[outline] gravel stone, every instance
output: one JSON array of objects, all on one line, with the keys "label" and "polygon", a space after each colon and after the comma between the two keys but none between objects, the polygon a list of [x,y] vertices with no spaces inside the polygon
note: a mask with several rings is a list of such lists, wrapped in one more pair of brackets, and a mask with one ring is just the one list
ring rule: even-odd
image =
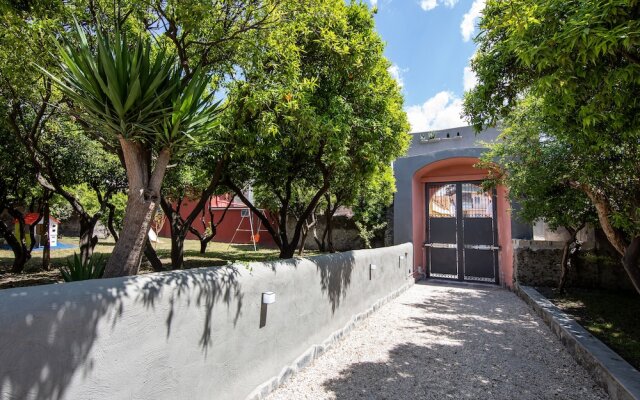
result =
[{"label": "gravel stone", "polygon": [[293,376],[269,396],[268,400],[285,399],[565,399],[607,399],[607,395],[574,360],[540,318],[533,314],[527,305],[511,292],[494,286],[429,283],[417,284],[361,322],[342,340],[304,369]]}]

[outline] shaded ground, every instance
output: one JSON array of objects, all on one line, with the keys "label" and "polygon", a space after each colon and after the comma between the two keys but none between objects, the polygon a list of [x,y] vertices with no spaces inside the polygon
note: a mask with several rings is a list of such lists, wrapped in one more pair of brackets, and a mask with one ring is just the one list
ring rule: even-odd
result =
[{"label": "shaded ground", "polygon": [[593,289],[568,288],[565,294],[559,294],[556,289],[546,288],[536,288],[563,311],[570,315],[587,330],[606,344],[636,368],[640,370],[640,297],[637,293],[617,291],[615,292]]},{"label": "shaded ground", "polygon": [[390,303],[381,308],[350,333],[345,339],[273,393],[268,399],[539,399],[600,399],[608,397],[573,359],[540,319],[533,315],[529,307],[512,293],[493,286],[463,286],[431,283],[417,285]]},{"label": "shaded ground", "polygon": [[[32,258],[27,264],[24,273],[20,274],[9,273],[13,259],[13,254],[10,250],[0,249],[0,289],[61,282],[62,278],[57,267],[65,265],[67,257],[72,257],[75,252],[79,252],[78,248],[61,250],[51,250],[51,262],[53,266],[49,272],[41,270],[42,258],[42,251],[36,251],[32,252]],[[196,240],[186,240],[185,245],[185,268],[205,267],[225,264],[236,261],[244,262],[272,260],[278,257],[278,249],[258,247],[258,251],[253,251],[253,245],[229,245],[225,243],[210,243],[205,254],[200,254],[200,243]],[[166,268],[170,268],[170,240],[162,237],[156,245],[156,250]],[[111,239],[101,241],[96,247],[95,252],[106,257],[112,252],[114,243]],[[77,238],[64,238],[59,241],[68,244],[78,244]],[[152,272],[149,266],[143,263],[140,273]],[[307,256],[314,252],[305,252]]]}]

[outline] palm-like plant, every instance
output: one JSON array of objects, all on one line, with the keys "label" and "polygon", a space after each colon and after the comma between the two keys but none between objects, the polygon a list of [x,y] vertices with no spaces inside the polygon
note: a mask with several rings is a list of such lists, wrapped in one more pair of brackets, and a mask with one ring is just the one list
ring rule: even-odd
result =
[{"label": "palm-like plant", "polygon": [[104,272],[105,264],[102,255],[94,255],[85,261],[84,263],[80,255],[74,253],[73,258],[67,260],[67,265],[59,268],[65,282],[70,282],[93,279],[97,279],[101,278]]},{"label": "palm-like plant", "polygon": [[99,31],[96,32],[96,50],[92,49],[84,30],[77,23],[72,40],[68,40],[57,46],[61,61],[61,73],[59,77],[42,69],[75,104],[84,111],[84,118],[103,133],[118,138],[141,141],[145,139],[145,135],[153,135],[154,129],[170,111],[167,107],[167,99],[180,91],[180,76],[175,57],[161,49],[153,58],[151,43],[138,37],[132,44],[128,43],[127,36],[118,29],[111,40]]},{"label": "palm-like plant", "polygon": [[162,49],[155,50],[149,41],[139,37],[129,40],[125,34],[118,30],[111,36],[96,31],[94,50],[83,29],[77,24],[71,39],[58,46],[62,72],[58,75],[44,71],[82,112],[81,117],[91,124],[103,141],[119,142],[128,178],[129,196],[121,235],[106,266],[104,277],[137,274],[144,245],[159,199],[161,186],[167,166],[173,156],[209,138],[218,120],[219,104],[212,101],[212,94],[208,93],[209,79],[204,73],[196,73],[185,83],[176,57]]}]

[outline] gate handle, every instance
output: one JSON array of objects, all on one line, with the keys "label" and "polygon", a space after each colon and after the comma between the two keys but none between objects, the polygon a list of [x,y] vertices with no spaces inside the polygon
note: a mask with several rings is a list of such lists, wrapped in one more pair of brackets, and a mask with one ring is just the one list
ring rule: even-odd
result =
[{"label": "gate handle", "polygon": [[464,245],[464,248],[467,249],[488,250],[501,250],[501,246],[491,245]]},{"label": "gate handle", "polygon": [[[467,249],[490,250],[501,250],[501,246],[489,245],[464,245],[463,247]],[[437,248],[446,248],[457,249],[457,244],[453,243],[452,244],[444,243],[424,243],[424,247]]]},{"label": "gate handle", "polygon": [[424,247],[439,248],[446,248],[457,249],[457,244],[455,243],[424,243]]}]

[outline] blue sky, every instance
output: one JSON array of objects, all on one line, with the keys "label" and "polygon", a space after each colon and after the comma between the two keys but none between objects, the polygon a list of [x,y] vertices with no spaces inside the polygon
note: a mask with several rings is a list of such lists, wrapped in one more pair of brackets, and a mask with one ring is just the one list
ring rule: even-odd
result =
[{"label": "blue sky", "polygon": [[401,84],[405,100],[405,108],[414,132],[455,127],[467,124],[460,116],[463,92],[475,85],[475,77],[469,67],[469,61],[476,49],[472,39],[477,33],[477,22],[484,5],[484,0],[368,0],[371,6],[378,6],[378,12],[375,17],[377,30],[387,44],[385,54],[393,64],[389,71]]}]

